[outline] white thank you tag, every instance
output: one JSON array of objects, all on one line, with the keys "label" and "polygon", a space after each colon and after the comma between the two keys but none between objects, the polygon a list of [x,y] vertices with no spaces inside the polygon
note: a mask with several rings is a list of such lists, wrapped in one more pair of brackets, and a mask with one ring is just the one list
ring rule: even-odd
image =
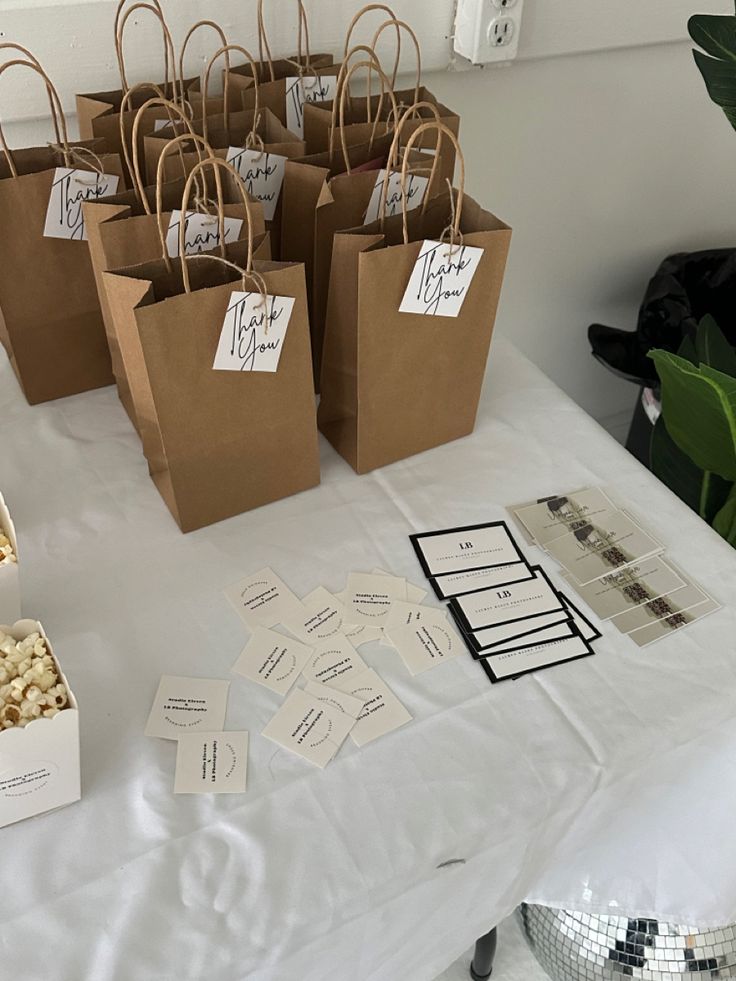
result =
[{"label": "white thank you tag", "polygon": [[304,133],[304,104],[321,102],[334,100],[337,93],[337,78],[333,76],[317,76],[309,74],[302,77],[296,76],[286,78],[286,125],[288,130],[294,134],[303,137]]},{"label": "white thank you tag", "polygon": [[[187,211],[186,215],[185,238],[185,254],[190,255],[210,251],[220,245],[219,225],[218,216]],[[171,215],[166,238],[167,252],[170,257],[178,257],[181,214],[181,210],[173,210]],[[226,243],[237,241],[243,224],[243,219],[224,217],[224,237]]]},{"label": "white thank you tag", "polygon": [[[406,210],[411,211],[420,206],[426,193],[429,182],[429,178],[414,174],[408,174],[406,180],[407,204]],[[402,197],[401,176],[400,172],[393,172],[389,175],[385,212],[386,218],[402,212]],[[386,175],[386,169],[381,169],[378,174],[363,224],[369,224],[378,219],[380,215],[380,207],[383,185]]]},{"label": "white thank you tag", "polygon": [[227,160],[238,172],[250,196],[262,203],[265,221],[273,220],[280,195],[285,172],[286,157],[258,150],[230,147],[227,152]]},{"label": "white thank you tag", "polygon": [[284,339],[295,301],[294,298],[268,295],[265,304],[261,293],[234,291],[231,295],[221,333],[213,366],[214,370],[276,372],[279,362]]},{"label": "white thank you tag", "polygon": [[451,247],[449,243],[424,240],[399,309],[402,312],[436,316],[457,317],[460,311],[483,254],[483,249],[464,245]]},{"label": "white thank you tag", "polygon": [[85,201],[98,199],[115,194],[118,187],[119,179],[117,175],[98,174],[97,172],[70,168],[56,168],[53,179],[46,217],[44,237],[48,237],[82,241],[87,239],[82,212],[82,205]]}]

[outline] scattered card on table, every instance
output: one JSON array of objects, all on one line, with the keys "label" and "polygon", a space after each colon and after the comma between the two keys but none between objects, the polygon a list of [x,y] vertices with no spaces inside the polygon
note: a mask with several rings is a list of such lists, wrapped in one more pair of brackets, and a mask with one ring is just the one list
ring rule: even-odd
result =
[{"label": "scattered card on table", "polygon": [[301,640],[314,646],[321,641],[333,638],[344,631],[344,626],[348,623],[347,614],[344,604],[323,587],[319,587],[302,600],[300,613],[281,622]]},{"label": "scattered card on table", "polygon": [[464,527],[442,531],[414,534],[410,538],[420,563],[428,578],[450,573],[510,564],[523,561],[523,557],[509,531],[507,524],[501,520],[484,524]]},{"label": "scattered card on table", "polygon": [[649,625],[633,631],[627,635],[640,647],[644,647],[693,624],[721,608],[720,604],[712,598],[687,610],[659,620]]},{"label": "scattered card on table", "polygon": [[464,646],[459,636],[445,616],[442,621],[432,620],[424,620],[407,625],[386,628],[387,639],[396,649],[410,673],[416,675],[444,661],[454,658],[464,651]]},{"label": "scattered card on table", "polygon": [[[406,601],[414,603],[421,603],[428,594],[427,591],[414,584],[402,579],[406,586],[406,594],[404,598]],[[400,578],[379,568],[373,568],[372,574],[377,575],[390,576],[393,578]]]},{"label": "scattered card on table", "polygon": [[628,633],[647,626],[659,620],[679,614],[708,601],[712,598],[695,584],[691,583],[670,593],[611,618],[610,622],[622,633]]},{"label": "scattered card on table", "polygon": [[549,542],[546,546],[548,552],[582,585],[609,574],[616,569],[642,561],[661,551],[662,546],[621,511],[611,511],[597,517],[594,521]]},{"label": "scattered card on table", "polygon": [[266,568],[229,587],[223,592],[247,625],[252,628],[259,626],[272,627],[290,617],[297,615],[302,605],[296,596],[270,568]]},{"label": "scattered card on table", "polygon": [[472,652],[481,652],[499,645],[505,646],[518,638],[524,638],[530,644],[536,642],[533,635],[538,632],[560,624],[570,623],[572,618],[572,612],[564,607],[556,611],[526,620],[514,621],[480,629],[465,634]]},{"label": "scattered card on table", "polygon": [[345,714],[356,722],[364,705],[364,701],[344,692],[339,691],[333,686],[311,681],[306,684],[304,691],[319,701]]},{"label": "scattered card on table", "polygon": [[303,673],[307,680],[324,684],[328,684],[341,677],[354,676],[366,670],[368,666],[355,649],[351,642],[343,635],[338,635],[329,641],[323,642],[316,646],[311,659],[304,668]]},{"label": "scattered card on table", "polygon": [[353,741],[360,747],[404,725],[413,718],[384,681],[374,670],[370,669],[358,676],[334,682],[332,686],[364,701],[364,706],[354,728],[350,734]]},{"label": "scattered card on table", "polygon": [[484,658],[479,662],[493,682],[519,676],[535,670],[592,655],[594,651],[581,636],[577,635],[568,638],[522,648],[502,654]]},{"label": "scattered card on table", "polygon": [[434,591],[438,598],[447,599],[467,593],[533,578],[533,573],[526,562],[522,561],[493,568],[448,574],[430,579]]},{"label": "scattered card on table", "polygon": [[384,626],[384,632],[393,627],[412,625],[421,621],[443,622],[447,620],[446,612],[435,607],[400,601],[395,601],[392,606]]},{"label": "scattered card on table", "polygon": [[174,794],[202,794],[209,793],[228,794],[243,793],[246,789],[248,742],[248,732],[242,731],[231,732],[193,733],[182,734],[178,741]]},{"label": "scattered card on table", "polygon": [[676,590],[685,585],[685,581],[681,574],[661,556],[656,556],[643,562],[635,564],[591,582],[584,586],[578,585],[570,574],[563,576],[576,590],[578,594],[600,619],[605,620],[651,601]]},{"label": "scattered card on table", "polygon": [[334,757],[350,731],[358,723],[341,709],[330,706],[301,689],[296,689],[287,698],[261,734],[267,738],[322,768]]},{"label": "scattered card on table", "polygon": [[344,635],[354,646],[358,647],[370,642],[376,641],[381,639],[383,635],[383,631],[381,627],[375,626],[364,625],[348,625],[344,626]]},{"label": "scattered card on table", "polygon": [[263,627],[257,627],[240,656],[233,666],[232,671],[260,684],[281,696],[287,693],[312,657],[314,649],[280,633]]},{"label": "scattered card on table", "polygon": [[165,675],[161,678],[145,730],[147,736],[177,740],[184,733],[193,731],[200,732],[216,732],[222,729],[225,719],[230,681]]},{"label": "scattered card on table", "polygon": [[394,600],[406,601],[406,581],[397,577],[353,572],[349,574],[344,600],[348,620],[355,624],[383,625],[390,612]]},{"label": "scattered card on table", "polygon": [[535,647],[570,638],[579,636],[579,632],[573,624],[572,619],[558,624],[544,628],[532,634],[515,638],[502,644],[481,650],[477,655],[476,659],[493,657]]},{"label": "scattered card on table", "polygon": [[563,604],[557,592],[541,568],[535,567],[533,579],[467,594],[454,598],[450,602],[450,607],[462,628],[468,632],[477,631],[482,628],[534,618],[563,609]]},{"label": "scattered card on table", "polygon": [[600,514],[616,510],[616,506],[600,488],[592,487],[564,495],[544,499],[531,505],[517,506],[511,509],[515,515],[523,524],[536,543],[544,546],[550,541],[567,533],[582,524],[588,523]]}]

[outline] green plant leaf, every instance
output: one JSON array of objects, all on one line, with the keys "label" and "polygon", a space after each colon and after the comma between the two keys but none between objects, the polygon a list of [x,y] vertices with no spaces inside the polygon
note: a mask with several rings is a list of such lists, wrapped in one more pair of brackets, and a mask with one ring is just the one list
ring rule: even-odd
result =
[{"label": "green plant leaf", "polygon": [[727,480],[736,481],[736,379],[705,365],[698,368],[677,355],[658,349],[649,352],[656,365],[662,385],[662,397],[663,415],[668,432],[674,441],[693,461],[700,469],[711,471]]},{"label": "green plant leaf", "polygon": [[653,473],[694,511],[710,524],[725,503],[733,486],[730,481],[725,481],[717,475],[698,468],[688,456],[678,447],[669,434],[665,425],[664,419],[661,415],[653,428],[650,446],[650,465]]},{"label": "green plant leaf", "polygon": [[[699,324],[695,340],[695,348],[697,355],[696,363],[707,365],[732,377],[736,377],[736,352],[720,329],[712,316],[706,315],[702,319]],[[680,350],[680,356],[684,356]]]},{"label": "green plant leaf", "polygon": [[716,515],[713,521],[713,526],[716,531],[733,546],[736,547],[736,484],[732,489],[731,493],[726,502]]},{"label": "green plant leaf", "polygon": [[736,104],[736,63],[723,62],[705,55],[701,51],[694,50],[693,55],[695,62],[703,77],[708,93],[713,101],[725,110],[733,109]]},{"label": "green plant leaf", "polygon": [[706,52],[716,58],[730,60],[736,62],[736,17],[729,15],[712,15],[696,14],[691,16],[688,22],[688,30],[693,41]]},{"label": "green plant leaf", "polygon": [[683,339],[677,353],[682,358],[688,361],[696,367],[699,365],[700,361],[696,347],[694,342],[690,336],[686,335]]}]

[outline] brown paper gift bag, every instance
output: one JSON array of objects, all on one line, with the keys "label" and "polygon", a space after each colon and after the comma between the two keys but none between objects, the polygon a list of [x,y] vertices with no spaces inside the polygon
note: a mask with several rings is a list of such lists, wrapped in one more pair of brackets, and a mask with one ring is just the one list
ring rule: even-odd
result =
[{"label": "brown paper gift bag", "polygon": [[[321,431],[357,472],[364,473],[471,433],[474,425],[511,234],[509,227],[464,195],[464,163],[456,145],[461,172],[459,190],[438,195],[422,208],[334,236],[327,328],[325,336],[318,421]],[[444,241],[447,230],[451,234],[447,252],[457,265],[467,261],[465,250],[472,246],[484,250],[457,317],[398,312],[425,240]],[[425,130],[419,128],[408,141],[409,150]],[[447,289],[447,278],[444,274],[431,282]],[[441,135],[455,140],[447,129]],[[446,227],[454,210],[450,229]]]},{"label": "brown paper gift bag", "polygon": [[262,107],[267,108],[287,127],[289,122],[287,111],[287,94],[293,79],[300,77],[335,76],[340,66],[334,66],[334,57],[329,54],[312,54],[309,48],[308,21],[302,0],[298,0],[298,53],[290,58],[273,59],[265,27],[264,0],[258,0],[258,15],[259,59],[255,66],[248,64],[232,68],[230,74],[232,87],[240,93],[246,108],[252,108],[255,97],[252,86],[253,78],[260,82],[259,100]]},{"label": "brown paper gift bag", "polygon": [[[98,138],[104,139],[109,150],[123,156],[123,144],[129,141],[136,114],[142,103],[153,94],[166,97],[185,108],[183,87],[176,77],[175,53],[172,39],[157,0],[149,2],[136,2],[123,13],[123,8],[128,0],[119,0],[114,26],[116,55],[121,78],[121,89],[76,95],[76,104],[80,135],[83,140]],[[160,22],[164,43],[165,78],[162,83],[143,82],[133,86],[128,86],[123,47],[125,29],[129,18],[134,12],[146,10]],[[141,136],[154,130],[157,120],[169,118],[166,109],[151,109],[141,128]],[[121,140],[121,124],[125,139]],[[132,88],[131,96],[124,99]]]},{"label": "brown paper gift bag", "polygon": [[[104,285],[103,272],[157,259],[161,254],[161,226],[168,228],[172,210],[179,209],[186,179],[165,183],[160,179],[150,186],[143,186],[134,124],[133,141],[134,150],[130,168],[133,174],[134,189],[99,201],[86,203],[83,208],[89,243],[89,249],[119,396],[122,403],[135,427],[139,428],[122,355]],[[239,190],[226,179],[223,190],[223,213],[225,217],[238,218],[244,221],[239,238],[247,235],[247,222]],[[189,134],[174,138],[168,149],[169,153],[192,144],[208,157],[213,153],[201,137]],[[254,234],[259,242],[265,231],[262,207],[251,201],[251,216]],[[139,111],[139,117],[144,116],[150,107],[146,102]],[[181,113],[173,103],[167,103],[173,114]],[[188,129],[192,124],[182,116]]]},{"label": "brown paper gift bag", "polygon": [[[230,70],[228,40],[221,26],[214,21],[205,19],[197,22],[190,28],[182,44],[179,56],[178,69],[185,97],[192,109],[193,118],[205,115],[227,114],[230,107],[228,88],[223,89],[223,95],[208,95],[203,102],[202,85],[202,75],[185,77],[184,61],[187,48],[193,36],[200,30],[204,28],[211,28],[218,36],[220,42],[219,51],[225,50],[225,79]],[[244,109],[242,94],[239,92],[233,103],[233,109]]]},{"label": "brown paper gift bag", "polygon": [[[391,87],[400,112],[415,104],[431,104],[436,111],[423,108],[418,118],[407,124],[405,132],[407,140],[422,124],[439,114],[442,124],[457,137],[459,133],[460,121],[459,115],[439,101],[422,83],[421,49],[415,33],[406,22],[392,18],[384,22],[376,32],[370,45],[358,45],[346,52],[342,71],[338,78],[338,92],[345,85],[350,60],[356,51],[370,52],[378,61],[375,50],[381,35],[387,30],[396,29],[398,39],[396,60]],[[363,142],[370,137],[392,130],[397,118],[393,105],[385,99],[383,89],[376,97],[370,93],[370,73],[368,96],[358,98],[348,94],[349,106],[342,128],[348,144]],[[304,133],[309,153],[315,153],[326,150],[330,146],[331,133],[339,123],[338,116],[339,100],[307,105],[304,111]],[[412,89],[395,90],[395,82],[401,50],[400,40],[402,31],[409,35],[416,55],[416,82]],[[453,142],[440,134],[427,133],[427,142],[421,145],[421,149],[437,151],[437,144],[443,161],[438,175],[440,180],[453,180],[455,164],[455,152]]]},{"label": "brown paper gift bag", "polygon": [[[0,67],[0,75],[12,67],[26,67],[45,80],[59,145],[10,151],[0,129],[0,233],[3,243],[3,256],[0,265],[0,338],[30,405],[112,384],[112,372],[87,242],[45,236],[46,219],[57,168],[66,167],[91,173],[96,191],[95,171],[123,178],[119,157],[102,153],[100,141],[69,147],[65,117],[56,90],[35,58],[10,60]],[[78,209],[78,203],[70,199],[68,204]]]},{"label": "brown paper gift bag", "polygon": [[[312,391],[308,323],[302,266],[255,260],[252,234],[247,242],[226,246],[226,259],[210,254],[171,260],[171,273],[163,260],[103,274],[121,342],[153,480],[183,532],[193,530],[319,484],[319,463],[314,398]],[[294,297],[294,304],[276,372],[212,369],[234,290],[267,294],[271,302],[277,297]],[[187,179],[181,210],[186,212],[194,180],[208,166],[236,176],[233,168],[220,159],[208,159],[194,169]],[[128,341],[135,356],[131,363],[127,358]]]}]

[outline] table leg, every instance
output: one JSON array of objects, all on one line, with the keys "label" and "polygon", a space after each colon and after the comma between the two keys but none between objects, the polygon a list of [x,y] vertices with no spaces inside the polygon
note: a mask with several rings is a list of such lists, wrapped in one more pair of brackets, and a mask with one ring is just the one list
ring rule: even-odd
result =
[{"label": "table leg", "polygon": [[470,968],[470,975],[473,981],[486,981],[491,976],[497,947],[497,930],[494,926],[492,930],[477,940],[474,953]]}]

